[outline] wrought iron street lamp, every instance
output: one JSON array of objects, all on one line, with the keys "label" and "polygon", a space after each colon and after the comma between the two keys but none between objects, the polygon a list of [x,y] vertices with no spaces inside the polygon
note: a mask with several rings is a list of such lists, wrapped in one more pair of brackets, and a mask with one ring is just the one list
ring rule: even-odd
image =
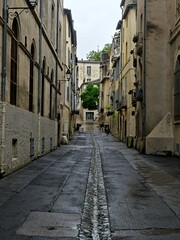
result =
[{"label": "wrought iron street lamp", "polygon": [[72,73],[71,72],[69,68],[68,66],[67,68],[67,65],[63,63],[62,63],[66,68],[67,69],[65,74],[67,78],[68,79],[58,80],[59,81],[69,81],[71,78]]}]

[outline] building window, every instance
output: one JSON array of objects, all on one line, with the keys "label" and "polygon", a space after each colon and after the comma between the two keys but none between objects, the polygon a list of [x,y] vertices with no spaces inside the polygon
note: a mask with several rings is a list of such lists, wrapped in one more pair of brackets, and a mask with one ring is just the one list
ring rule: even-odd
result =
[{"label": "building window", "polygon": [[18,143],[17,139],[12,139],[12,161],[17,160],[17,154],[18,156],[17,149]]},{"label": "building window", "polygon": [[94,112],[86,112],[86,120],[94,120]]},{"label": "building window", "polygon": [[176,62],[176,66],[174,76],[174,119],[175,121],[179,121],[180,119],[180,55],[179,55]]},{"label": "building window", "polygon": [[17,69],[18,65],[17,60],[17,48],[18,30],[18,23],[16,17],[13,21],[12,28],[13,35],[11,39],[11,72],[10,76],[11,80],[10,87],[10,103],[14,105],[18,104],[17,103]]},{"label": "building window", "polygon": [[71,27],[69,23],[68,28],[68,36],[70,39],[71,35]]},{"label": "building window", "polygon": [[70,90],[68,85],[67,88],[67,98],[66,98],[69,103],[70,100]]},{"label": "building window", "polygon": [[126,64],[128,60],[128,43],[126,41],[125,49],[126,53],[125,58]]},{"label": "building window", "polygon": [[54,73],[52,69],[51,73],[51,77],[50,88],[50,105],[49,105],[50,107],[49,112],[49,116],[51,120],[53,116],[52,115],[52,88],[54,77]]},{"label": "building window", "polygon": [[91,66],[87,66],[87,75],[91,75]]},{"label": "building window", "polygon": [[35,144],[34,138],[30,138],[30,156],[34,156],[34,142]]},{"label": "building window", "polygon": [[91,79],[87,79],[87,82],[91,82]]},{"label": "building window", "polygon": [[34,79],[34,61],[33,63],[34,57],[34,44],[32,43],[31,47],[31,51],[30,66],[30,72],[29,87],[29,111],[33,112],[33,87],[34,83],[33,85]]},{"label": "building window", "polygon": [[68,67],[70,67],[71,61],[71,53],[69,47],[68,49]]},{"label": "building window", "polygon": [[52,9],[51,13],[52,11],[51,20],[51,38],[53,43],[54,43],[55,31],[54,33],[55,25],[55,8],[53,3],[52,5]]},{"label": "building window", "polygon": [[44,87],[45,83],[44,85],[45,79],[45,59],[44,57],[42,68],[42,78],[41,93],[41,113],[42,117],[44,114]]}]

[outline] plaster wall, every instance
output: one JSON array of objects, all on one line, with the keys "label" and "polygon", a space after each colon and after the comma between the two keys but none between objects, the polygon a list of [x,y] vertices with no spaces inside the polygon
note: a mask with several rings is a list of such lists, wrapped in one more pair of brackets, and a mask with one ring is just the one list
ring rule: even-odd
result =
[{"label": "plaster wall", "polygon": [[[162,120],[166,113],[171,111],[171,97],[170,64],[170,58],[166,56],[170,56],[169,37],[169,33],[170,27],[168,17],[168,7],[169,1],[165,0],[161,2],[153,0],[154,1],[148,1],[147,8],[147,24],[146,57],[146,81],[145,86],[146,90],[145,94],[146,100],[146,135],[150,133],[155,126]],[[161,9],[161,11],[158,10]]]},{"label": "plaster wall", "polygon": [[[45,118],[41,118],[40,125],[41,126],[40,137],[38,134],[38,128],[39,124],[37,115],[25,110],[7,104],[6,107],[5,120],[6,118],[5,128],[6,132],[5,139],[5,155],[4,160],[5,167],[4,165],[5,175],[25,165],[33,159],[39,157],[38,148],[38,141],[42,142],[42,138],[46,139],[45,140],[44,145],[44,152],[40,154],[44,154],[55,148],[56,144],[55,133],[56,123],[53,121]],[[32,137],[34,140],[34,154],[30,157],[30,140]],[[52,145],[50,148],[50,138],[52,138]],[[42,146],[40,142],[41,149],[42,151]]]},{"label": "plaster wall", "polygon": [[[171,92],[173,97],[174,91],[174,75],[177,59],[180,54],[180,27],[178,24],[180,17],[180,13],[179,15],[177,11],[177,7],[176,3],[178,3],[178,1],[174,1],[176,0],[172,1],[171,6],[169,9],[169,20],[171,24],[170,27],[171,27],[170,42],[170,46],[171,52],[170,59],[171,79],[172,87],[172,91]],[[174,118],[174,99],[172,96],[172,116],[174,127],[174,150],[176,155],[180,156],[180,121],[175,121]]]},{"label": "plaster wall", "polygon": [[[91,81],[93,81],[99,79],[100,75],[100,68],[99,70],[100,65],[99,62],[95,62],[91,61],[81,60],[82,61],[78,61],[79,73],[78,79],[79,83],[79,88],[83,82],[87,82],[87,79],[91,79]],[[88,75],[87,72],[87,67],[90,66],[91,68],[91,75]]]},{"label": "plaster wall", "polygon": [[[19,168],[25,165],[32,160],[54,149],[57,145],[57,121],[49,119],[50,105],[50,85],[51,71],[53,70],[54,74],[52,96],[52,103],[53,113],[55,110],[55,89],[54,91],[55,80],[56,54],[54,42],[54,38],[56,31],[56,25],[51,29],[43,21],[42,48],[42,62],[44,56],[46,60],[45,74],[44,99],[44,117],[41,117],[38,113],[38,91],[39,71],[39,27],[38,22],[40,6],[36,7],[34,14],[30,9],[28,13],[23,12],[17,17],[19,30],[17,58],[18,65],[17,74],[17,106],[10,105],[10,84],[11,62],[11,53],[12,21],[10,18],[8,22],[7,47],[7,67],[6,86],[5,121],[5,138],[3,139],[5,144],[4,153],[4,157],[2,160],[3,152],[3,146],[1,145],[0,166],[5,171],[5,175],[10,173]],[[30,68],[31,46],[33,42],[35,47],[34,66],[34,74],[33,113],[28,111],[29,107],[29,84]],[[27,6],[27,2],[24,0],[8,0],[9,7]],[[1,142],[2,140],[2,103],[0,103],[0,130]],[[52,3],[56,15],[56,1],[46,1],[51,10]],[[2,41],[0,41],[0,62],[2,62]],[[0,33],[2,36],[2,22],[0,17]],[[33,150],[31,147],[31,155],[30,152],[30,146],[32,143],[32,138],[34,142]],[[1,10],[3,1],[0,1],[0,8]],[[58,64],[58,74],[61,70]],[[49,21],[52,14],[48,14]],[[60,104],[58,95],[58,105]]]},{"label": "plaster wall", "polygon": [[[133,66],[133,59],[134,53],[130,54],[131,51],[134,51],[135,45],[132,40],[134,36],[136,33],[136,9],[135,7],[131,9],[130,9],[123,22],[122,44],[122,68],[121,79],[122,93],[122,97],[126,97],[125,98],[127,102],[127,109],[123,109],[121,113],[122,114],[121,121],[121,131],[122,141],[126,137],[134,137],[135,135],[135,116],[132,115],[132,111],[136,110],[135,109],[132,105],[132,95],[127,94],[129,91],[135,88],[134,84],[135,80],[135,70]],[[130,1],[125,1],[124,10],[125,10]]]}]

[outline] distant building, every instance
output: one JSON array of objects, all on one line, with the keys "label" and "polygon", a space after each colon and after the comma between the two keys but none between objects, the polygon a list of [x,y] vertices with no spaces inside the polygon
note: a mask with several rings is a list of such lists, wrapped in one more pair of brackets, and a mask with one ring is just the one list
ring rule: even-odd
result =
[{"label": "distant building", "polygon": [[[80,92],[81,93],[84,91],[88,83],[90,83],[90,82],[96,85],[99,83],[100,73],[100,64],[98,61],[80,60],[78,62],[78,84]],[[79,105],[78,107],[80,115],[78,121],[80,122],[85,121],[83,122],[89,121],[93,121],[96,117],[98,114],[98,110],[93,110],[83,109],[81,104],[81,100],[79,98]]]}]

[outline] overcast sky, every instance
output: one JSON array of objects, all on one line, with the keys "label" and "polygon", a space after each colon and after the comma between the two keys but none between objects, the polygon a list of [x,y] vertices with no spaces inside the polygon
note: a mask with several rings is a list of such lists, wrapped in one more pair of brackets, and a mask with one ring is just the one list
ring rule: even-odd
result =
[{"label": "overcast sky", "polygon": [[64,0],[64,7],[70,9],[72,13],[72,17],[74,21],[74,27],[77,32],[77,53],[78,59],[86,59],[86,55],[93,50],[102,50],[105,44],[112,42],[112,38],[116,30],[117,23],[121,18],[120,0],[89,0],[91,1],[85,0]]}]

